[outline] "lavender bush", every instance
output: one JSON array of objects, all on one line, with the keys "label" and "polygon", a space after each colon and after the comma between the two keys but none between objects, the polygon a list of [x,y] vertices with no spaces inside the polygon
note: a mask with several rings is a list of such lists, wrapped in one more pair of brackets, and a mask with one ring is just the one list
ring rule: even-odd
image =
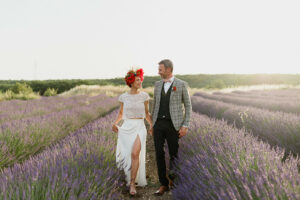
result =
[{"label": "lavender bush", "polygon": [[244,131],[235,128],[229,125],[224,121],[209,119],[208,117],[193,113],[189,134],[181,139],[178,158],[177,162],[179,167],[176,170],[178,177],[175,182],[175,187],[172,191],[172,195],[174,199],[183,199],[196,200],[200,199],[223,200],[241,199],[245,200],[260,199],[276,199],[287,200],[300,199],[300,178],[297,166],[299,163],[299,158],[289,157],[283,164],[281,160],[283,156],[284,152],[278,148],[272,150],[269,145],[258,140]]},{"label": "lavender bush", "polygon": [[300,91],[299,89],[295,89],[293,90],[268,90],[248,91],[233,91],[229,93],[219,92],[214,92],[211,94],[217,95],[233,97],[236,97],[248,99],[252,99],[269,100],[269,99],[273,101],[277,100],[278,101],[283,101],[287,100],[292,101],[299,101],[300,99]]},{"label": "lavender bush", "polygon": [[279,112],[272,112],[267,110],[244,106],[239,106],[231,104],[213,100],[205,99],[196,95],[192,99],[193,111],[203,114],[216,118],[220,119],[224,119],[239,128],[243,128],[257,136],[264,141],[267,142],[273,146],[277,145],[285,149],[287,153],[291,152],[295,154],[300,154],[300,117],[296,115],[287,113]]},{"label": "lavender bush", "polygon": [[71,106],[72,109],[64,110],[44,115],[31,117],[20,120],[15,120],[3,123],[0,126],[0,169],[11,165],[16,162],[20,162],[27,159],[29,156],[39,152],[47,146],[63,138],[71,132],[83,126],[87,123],[105,114],[118,106],[117,97],[111,98],[103,98],[103,96],[99,96],[99,99],[95,98],[95,102],[84,106],[76,105],[77,104]]},{"label": "lavender bush", "polygon": [[0,199],[19,200],[19,199],[38,200],[49,199],[53,200],[76,199],[84,200],[87,199],[121,199],[121,194],[120,187],[124,178],[122,171],[118,170],[115,161],[116,134],[111,131],[111,125],[117,114],[117,110],[106,116],[88,124],[65,138],[36,156],[31,157],[22,164],[16,164],[9,168],[4,169],[0,176]]},{"label": "lavender bush", "polygon": [[194,96],[198,96],[209,99],[221,101],[234,104],[239,105],[251,106],[259,108],[267,109],[271,111],[279,111],[300,114],[300,103],[299,99],[294,100],[288,99],[279,100],[277,99],[272,99],[272,97],[264,98],[265,99],[257,98],[248,98],[236,96],[232,96],[216,94],[214,95],[202,92],[199,92],[194,94]]},{"label": "lavender bush", "polygon": [[0,124],[7,121],[17,120],[35,116],[39,116],[55,112],[72,109],[72,108],[80,106],[85,106],[89,104],[104,100],[109,97],[103,94],[99,94],[101,95],[91,97],[86,95],[81,95],[69,97],[56,96],[54,97],[42,97],[39,99],[25,101],[21,100],[17,100],[17,99],[9,101],[4,101],[0,102]]},{"label": "lavender bush", "polygon": [[235,91],[231,92],[242,96],[246,96],[250,95],[253,96],[270,97],[276,97],[284,99],[286,98],[289,99],[300,99],[300,89],[294,88],[288,88],[290,89],[285,89],[267,90],[259,90],[241,91]]}]

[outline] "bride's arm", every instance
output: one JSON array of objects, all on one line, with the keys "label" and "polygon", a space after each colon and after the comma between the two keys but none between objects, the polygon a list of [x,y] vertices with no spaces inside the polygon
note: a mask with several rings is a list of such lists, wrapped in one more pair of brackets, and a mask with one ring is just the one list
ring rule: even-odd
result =
[{"label": "bride's arm", "polygon": [[152,127],[152,119],[151,115],[149,111],[149,101],[145,101],[144,104],[145,104],[145,108],[146,120],[149,124],[150,126],[150,130]]},{"label": "bride's arm", "polygon": [[123,102],[120,102],[120,109],[117,117],[114,123],[113,124],[112,129],[114,132],[118,132],[118,130],[117,125],[122,118],[123,114],[123,104],[124,106]]}]

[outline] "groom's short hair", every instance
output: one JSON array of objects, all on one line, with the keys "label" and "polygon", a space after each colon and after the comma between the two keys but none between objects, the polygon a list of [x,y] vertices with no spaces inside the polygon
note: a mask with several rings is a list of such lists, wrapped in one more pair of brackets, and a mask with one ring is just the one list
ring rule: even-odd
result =
[{"label": "groom's short hair", "polygon": [[172,73],[173,71],[173,65],[172,61],[168,59],[163,59],[165,60],[161,60],[159,63],[159,64],[163,64],[165,68],[170,68]]}]

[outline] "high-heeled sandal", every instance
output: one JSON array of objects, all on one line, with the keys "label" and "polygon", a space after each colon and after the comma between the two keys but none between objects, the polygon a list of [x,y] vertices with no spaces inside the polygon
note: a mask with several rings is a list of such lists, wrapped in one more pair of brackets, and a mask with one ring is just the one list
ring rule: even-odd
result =
[{"label": "high-heeled sandal", "polygon": [[131,187],[136,185],[134,184],[136,183],[130,183],[129,193],[131,196],[135,196],[137,194],[136,187],[133,192],[131,189]]}]

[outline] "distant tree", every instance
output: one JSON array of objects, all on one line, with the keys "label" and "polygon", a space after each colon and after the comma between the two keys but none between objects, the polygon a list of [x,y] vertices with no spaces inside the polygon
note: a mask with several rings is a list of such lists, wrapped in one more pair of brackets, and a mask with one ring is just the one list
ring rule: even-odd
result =
[{"label": "distant tree", "polygon": [[21,83],[17,82],[12,88],[12,91],[16,94],[20,94],[20,93],[24,94],[28,94],[33,93],[33,91],[31,87],[25,83]]},{"label": "distant tree", "polygon": [[206,88],[211,89],[221,89],[226,87],[225,82],[224,84],[223,80],[212,80],[206,87]]},{"label": "distant tree", "polygon": [[52,88],[48,88],[44,93],[43,96],[53,96],[57,95],[57,89]]}]

